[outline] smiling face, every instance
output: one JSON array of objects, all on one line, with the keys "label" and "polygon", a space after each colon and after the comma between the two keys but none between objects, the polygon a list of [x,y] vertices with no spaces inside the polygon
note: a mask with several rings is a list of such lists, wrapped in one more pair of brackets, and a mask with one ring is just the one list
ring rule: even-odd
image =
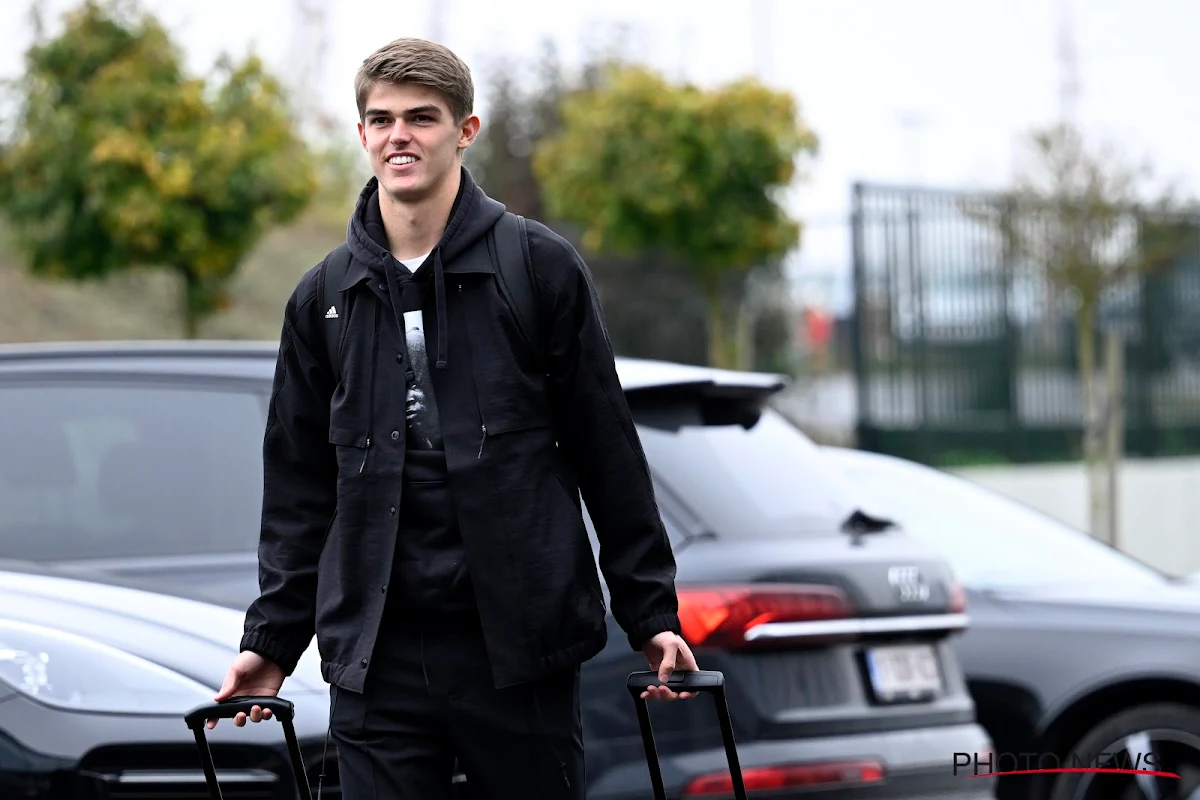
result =
[{"label": "smiling face", "polygon": [[432,196],[456,178],[460,166],[462,150],[471,145],[478,133],[480,122],[476,116],[470,114],[463,120],[456,120],[444,95],[435,89],[421,84],[380,82],[373,87],[367,97],[362,119],[359,124],[360,138],[382,191],[399,204],[414,204]]}]

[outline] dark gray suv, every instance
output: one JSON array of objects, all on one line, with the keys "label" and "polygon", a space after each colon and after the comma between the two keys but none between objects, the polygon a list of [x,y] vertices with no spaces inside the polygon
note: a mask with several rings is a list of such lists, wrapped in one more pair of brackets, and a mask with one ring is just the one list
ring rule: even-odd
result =
[{"label": "dark gray suv", "polygon": [[[949,640],[968,624],[961,594],[942,556],[851,501],[852,493],[824,469],[816,446],[765,403],[784,384],[778,377],[621,358],[618,367],[654,474],[662,513],[677,552],[682,624],[702,667],[725,672],[744,775],[752,797],[935,798],[991,796],[992,780],[954,775],[955,753],[986,753],[991,744],[979,725]],[[61,574],[119,583],[242,611],[257,591],[255,562],[261,487],[261,443],[276,354],[274,343],[171,342],[0,347],[0,558],[31,562]],[[647,667],[610,620],[610,645],[584,668],[583,702],[590,798],[649,797],[649,781],[633,705],[624,687],[627,673]],[[667,785],[674,798],[713,798],[731,795],[713,706],[704,697],[651,709]],[[195,767],[170,770],[174,784],[139,788],[176,797],[204,796],[185,727],[173,741],[158,741],[164,760]],[[88,747],[139,739],[136,716],[108,718]],[[25,731],[6,728],[5,703],[0,703],[0,735],[13,743],[0,749],[0,774],[14,775]],[[241,797],[274,797],[266,784],[238,786]],[[230,770],[239,764],[237,750],[225,750]],[[204,677],[216,690],[224,669]],[[0,655],[0,684],[12,681]],[[114,645],[105,629],[87,635]]]}]

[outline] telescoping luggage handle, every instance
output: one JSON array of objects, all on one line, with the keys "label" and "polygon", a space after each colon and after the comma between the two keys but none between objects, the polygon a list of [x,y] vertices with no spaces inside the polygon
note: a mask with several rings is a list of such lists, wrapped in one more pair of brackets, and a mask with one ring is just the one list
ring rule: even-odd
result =
[{"label": "telescoping luggage handle", "polygon": [[193,732],[197,743],[211,800],[224,800],[218,783],[214,764],[205,733],[205,727],[207,719],[231,719],[239,713],[244,713],[248,716],[254,706],[270,710],[274,718],[278,719],[283,726],[294,777],[301,800],[311,800],[311,794],[294,726],[294,705],[289,701],[273,696],[238,696],[219,702],[202,704],[187,712],[184,718],[187,725]]},{"label": "telescoping luggage handle", "polygon": [[736,800],[748,800],[742,774],[726,697],[724,676],[720,671],[685,670],[675,671],[664,685],[655,671],[634,672],[628,676],[627,687],[635,702],[653,788],[656,800],[666,800],[666,793],[646,699],[641,698],[641,693],[653,686],[666,686],[676,692],[693,692],[710,694],[713,698],[720,726]]}]

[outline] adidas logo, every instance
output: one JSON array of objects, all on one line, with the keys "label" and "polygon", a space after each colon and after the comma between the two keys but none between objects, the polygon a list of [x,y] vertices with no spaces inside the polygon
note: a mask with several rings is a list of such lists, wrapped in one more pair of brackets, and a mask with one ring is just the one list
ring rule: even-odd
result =
[{"label": "adidas logo", "polygon": [[335,306],[331,306],[328,310],[325,315],[325,319],[334,319],[338,318],[338,314]]}]

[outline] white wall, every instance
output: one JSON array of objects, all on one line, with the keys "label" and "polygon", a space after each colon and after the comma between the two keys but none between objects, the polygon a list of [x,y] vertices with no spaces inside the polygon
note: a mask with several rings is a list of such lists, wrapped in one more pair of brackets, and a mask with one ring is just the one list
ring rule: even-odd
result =
[{"label": "white wall", "polygon": [[[1200,569],[1200,457],[1145,460],[1126,460],[1120,471],[1119,510],[1120,515],[1119,546],[1132,555],[1170,574],[1181,575]],[[1087,528],[1087,497],[1084,473],[1081,464],[1053,464],[957,468],[952,471],[1081,529]]]}]

